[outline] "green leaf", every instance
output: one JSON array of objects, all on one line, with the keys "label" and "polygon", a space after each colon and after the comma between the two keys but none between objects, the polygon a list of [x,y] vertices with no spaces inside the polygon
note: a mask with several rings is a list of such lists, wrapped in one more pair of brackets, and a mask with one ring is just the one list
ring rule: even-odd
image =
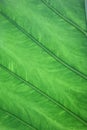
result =
[{"label": "green leaf", "polygon": [[[38,41],[38,44],[47,51],[48,50],[50,54],[51,55],[59,62],[63,63],[64,65],[79,75],[87,79],[87,67],[86,63],[87,59],[87,32],[76,25],[77,24],[83,28],[85,29],[86,28],[85,9],[85,1],[83,0],[66,0],[68,1],[63,0],[61,3],[61,0],[50,1],[48,0],[49,4],[45,4],[48,2],[43,3],[43,0],[41,1],[42,0],[35,1],[37,0],[18,0],[13,1],[11,0],[2,0],[0,1],[1,7],[1,11],[11,18],[12,19],[20,26],[21,26],[23,31]],[[50,5],[51,1],[53,6],[55,5],[61,13],[62,16],[63,13],[72,13],[68,15],[65,15],[65,17],[61,17],[59,13],[55,12],[51,7]],[[68,18],[68,17],[73,20],[76,24],[71,24],[65,19],[67,19],[70,21]],[[60,5],[62,4],[66,5],[64,6]],[[71,7],[70,5],[72,5],[72,9]]]},{"label": "green leaf", "polygon": [[18,118],[12,114],[4,110],[3,111],[0,107],[0,129],[3,130],[37,130],[33,128],[29,125]]},{"label": "green leaf", "polygon": [[85,12],[84,8],[85,2],[84,0],[43,0],[41,1],[45,3],[43,4],[45,4],[49,7],[55,12],[72,25],[79,29],[87,31],[85,30],[87,29],[86,27]]},{"label": "green leaf", "polygon": [[[40,47],[36,45],[34,40],[29,38],[16,27],[9,22],[6,18],[1,15],[0,18],[1,19],[0,26],[0,37],[1,35],[0,42],[1,42],[0,47],[0,63],[19,76],[25,80],[23,81],[27,81],[29,82],[35,86],[36,90],[40,89],[42,93],[44,93],[53,99],[58,103],[61,104],[67,108],[66,110],[72,112],[85,120],[87,120],[86,108],[87,100],[86,101],[87,95],[86,93],[87,89],[87,80],[79,76],[78,75],[67,68],[62,64],[61,63],[56,61],[54,58],[44,51],[41,47]],[[82,101],[81,103],[81,99],[82,97]]]},{"label": "green leaf", "polygon": [[[18,76],[1,66],[0,69],[0,129],[3,130],[23,130],[21,129],[30,130],[71,130],[86,130],[87,128],[86,124],[80,120],[76,119],[56,104],[51,102],[48,98],[37,92],[33,89],[31,84],[26,84],[22,79],[18,79]],[[3,113],[2,111],[3,109]],[[31,129],[30,127],[31,125]],[[14,129],[11,129],[12,128]]]},{"label": "green leaf", "polygon": [[[78,5],[78,0],[73,0],[72,2],[58,1],[57,1],[56,5],[54,1],[28,0],[21,0],[17,1],[7,0],[0,0],[0,64],[1,68],[0,77],[0,107],[5,111],[14,115],[19,119],[28,124],[34,128],[40,130],[78,130],[87,130],[87,64],[87,33],[85,27],[86,20],[84,20],[85,12],[85,2],[81,0],[79,3],[80,6],[75,7],[74,4]],[[64,8],[60,6],[62,2],[64,2]],[[65,14],[69,11],[71,15]],[[72,4],[72,8],[69,7],[70,3]],[[78,12],[75,15],[75,9]],[[83,2],[84,6],[81,4]]]}]

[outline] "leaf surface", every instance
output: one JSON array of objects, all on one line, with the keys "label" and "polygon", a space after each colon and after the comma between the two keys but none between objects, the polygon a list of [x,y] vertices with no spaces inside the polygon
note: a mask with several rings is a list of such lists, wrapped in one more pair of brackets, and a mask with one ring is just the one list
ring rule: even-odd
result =
[{"label": "leaf surface", "polygon": [[[11,0],[1,0],[0,2],[1,6],[1,10],[5,15],[10,17],[13,20],[20,26],[21,26],[21,30],[30,37],[37,41],[38,45],[40,46],[52,56],[59,62],[60,62],[73,71],[79,75],[87,79],[87,67],[86,63],[87,59],[87,32],[84,30],[76,28],[75,26],[71,24],[58,14],[54,13],[56,12],[47,6],[48,5],[52,3],[52,6],[59,6],[58,10],[60,10],[61,14],[66,13],[72,13],[66,16],[66,14],[65,17],[67,17],[67,20],[71,15],[71,19],[75,21],[74,22],[78,23],[79,26],[84,26],[83,28],[86,28],[85,9],[85,1],[83,0],[74,0],[70,1],[70,0],[67,1],[63,0],[62,2],[59,0],[55,1],[48,1],[44,3],[40,0],[36,1],[37,0],[18,0],[13,1]],[[60,5],[62,4],[66,5],[64,6]],[[71,7],[72,4],[72,9]]]},{"label": "leaf surface", "polygon": [[85,124],[74,117],[72,116],[64,110],[62,109],[57,105],[56,105],[50,101],[50,100],[34,90],[31,85],[32,84],[25,84],[25,82],[19,78],[13,73],[1,66],[0,69],[0,129],[5,130],[23,130],[21,129],[30,130],[59,130],[57,129],[64,130],[86,130],[87,128],[86,124]]},{"label": "leaf surface", "polygon": [[[25,0],[14,1],[8,0],[1,0],[0,3],[0,64],[1,68],[0,77],[0,107],[5,113],[8,117],[13,119],[14,125],[16,120],[20,126],[20,128],[16,128],[20,130],[22,126],[27,130],[27,124],[30,129],[45,130],[86,130],[87,128],[87,64],[87,35],[86,28],[85,9],[85,1],[81,0],[78,4],[78,0],[72,0],[72,9],[69,5],[69,0],[67,1],[53,0],[55,1],[47,0]],[[77,4],[77,8],[73,5]],[[66,5],[63,9],[63,4]],[[1,111],[1,115],[5,116],[3,115]],[[4,122],[8,119],[6,118]],[[77,14],[74,12],[77,11]]]},{"label": "leaf surface", "polygon": [[[1,14],[0,31],[1,29],[0,37],[1,35],[0,42],[1,42],[0,47],[0,64],[1,64],[6,67],[13,72],[22,78],[27,82],[29,82],[34,85],[35,89],[38,90],[39,90],[46,95],[57,102],[57,103],[62,104],[66,108],[67,112],[69,108],[70,113],[74,112],[74,114],[75,114],[86,120],[87,120],[86,109],[87,99],[86,101],[87,95],[86,93],[87,89],[87,80],[85,79],[84,79],[73,72],[60,63],[58,62],[41,48],[42,47],[37,46],[34,41],[30,39],[18,29],[13,25],[4,17]],[[80,101],[81,97],[83,97],[82,100],[83,101]],[[73,108],[74,106],[74,110]]]}]

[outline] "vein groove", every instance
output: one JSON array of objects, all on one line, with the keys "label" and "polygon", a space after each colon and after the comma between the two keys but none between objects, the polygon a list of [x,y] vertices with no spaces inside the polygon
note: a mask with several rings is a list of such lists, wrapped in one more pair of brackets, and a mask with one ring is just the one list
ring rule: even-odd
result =
[{"label": "vein groove", "polygon": [[65,21],[74,27],[81,32],[87,37],[87,32],[83,30],[80,26],[73,22],[62,14],[61,12],[57,10],[53,7],[49,5],[48,4],[45,0],[41,0],[43,3],[44,4],[52,11],[57,15],[59,16]]},{"label": "vein groove", "polygon": [[38,130],[37,129],[28,123],[21,119],[17,116],[13,114],[8,111],[4,110],[5,109],[0,108],[0,110],[5,112],[9,114],[7,115],[10,115],[18,120],[23,124],[34,129],[34,130]]}]

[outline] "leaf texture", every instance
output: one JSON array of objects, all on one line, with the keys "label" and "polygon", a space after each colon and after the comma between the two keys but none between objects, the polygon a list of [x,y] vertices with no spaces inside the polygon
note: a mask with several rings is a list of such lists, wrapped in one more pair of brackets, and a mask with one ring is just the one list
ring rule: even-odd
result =
[{"label": "leaf texture", "polygon": [[[35,1],[37,0],[18,0],[20,1],[14,0],[16,1],[8,0],[1,0],[0,5],[1,3],[1,11],[11,18],[12,19],[19,25],[24,29],[25,33],[28,33],[33,36],[45,50],[49,49],[49,54],[51,50],[51,55],[57,60],[62,63],[67,67],[73,71],[87,79],[87,71],[87,66],[85,61],[87,61],[87,52],[86,54],[87,46],[87,32],[79,30],[57,14],[51,9],[46,5],[41,0]],[[79,0],[73,0],[71,3],[70,0],[69,0],[66,2],[58,0],[59,1],[56,1],[56,5],[59,5],[60,8],[59,8],[61,11],[61,7],[60,4],[64,2],[65,5],[66,3],[67,8],[70,6],[69,1],[72,5],[72,8],[67,9],[67,12],[71,12],[70,17],[71,15],[72,19],[76,19],[76,15],[78,20],[74,20],[78,22],[78,25],[80,21],[84,27],[85,25],[86,27],[85,10],[85,1],[83,0],[77,1]],[[65,8],[63,8],[63,9],[65,13]],[[73,12],[78,12],[77,14]],[[71,10],[75,10],[77,11],[73,11]],[[67,18],[68,20],[68,16],[66,16]],[[50,4],[51,2],[48,1]],[[55,1],[54,2],[52,2],[53,4]],[[80,11],[79,9],[80,7]]]},{"label": "leaf texture", "polygon": [[[31,130],[59,130],[78,130],[86,130],[87,126],[82,123],[69,114],[65,111],[53,103],[42,95],[38,93],[33,89],[32,90],[32,86],[28,84],[28,85],[23,82],[22,80],[17,78],[17,76],[12,73],[9,73],[4,67],[0,67],[0,107],[4,111],[3,113],[0,109],[0,129],[2,128],[2,130],[10,130],[11,125],[15,129],[21,130],[23,129],[22,126],[24,124],[19,124],[21,123],[16,121],[19,119],[25,124],[25,130],[27,130],[26,126],[27,127],[29,127],[29,125],[35,128],[29,129]],[[15,119],[13,119],[10,115],[14,115]],[[9,113],[11,113],[12,114],[8,115],[7,114],[5,111],[6,111]],[[3,128],[6,126],[6,129]],[[13,124],[9,124],[10,123],[11,123]],[[19,129],[18,127],[19,125]]]},{"label": "leaf texture", "polygon": [[0,129],[3,130],[37,130],[33,128],[27,124],[22,121],[12,114],[7,112],[4,110],[0,109]]},{"label": "leaf texture", "polygon": [[[21,77],[25,80],[33,84],[42,91],[46,93],[48,95],[68,108],[75,113],[80,116],[87,121],[86,108],[85,104],[87,104],[87,100],[85,100],[87,96],[86,92],[87,90],[87,80],[84,79],[74,73],[61,64],[59,63],[53,58],[49,55],[41,48],[36,45],[33,40],[30,39],[16,28],[7,20],[2,16],[1,17],[0,27],[1,33],[1,39],[0,39],[2,44],[0,46],[0,63],[15,73]],[[80,102],[81,95],[82,96],[86,97],[84,99],[83,97],[83,102]],[[84,104],[84,105],[81,104],[85,103]],[[63,92],[63,97],[62,95]],[[74,98],[73,96],[74,93]],[[73,109],[74,106],[74,111]],[[22,41],[21,39],[22,37]],[[62,72],[62,76],[61,74]]]},{"label": "leaf texture", "polygon": [[84,4],[84,0],[79,0],[81,1],[77,0],[66,0],[68,1],[62,0],[63,1],[59,0],[42,0],[43,2],[58,14],[64,19],[72,25],[79,29],[80,29],[80,31],[84,30],[85,32],[87,28],[86,27],[85,12]]},{"label": "leaf texture", "polygon": [[[12,125],[14,130],[17,129],[44,130],[87,130],[87,34],[86,29],[85,8],[85,1],[74,0],[70,2],[69,0],[65,1],[55,0],[54,1],[48,0],[21,0],[17,1],[7,0],[0,0],[0,109],[1,107],[0,113],[1,117],[0,120],[1,122],[0,127],[4,130],[11,129]],[[16,122],[18,124],[16,129],[15,126]],[[11,119],[11,125],[8,124]],[[72,4],[72,8],[70,7],[70,3]],[[4,118],[6,114],[6,120]],[[77,5],[76,7],[73,5]]]}]

